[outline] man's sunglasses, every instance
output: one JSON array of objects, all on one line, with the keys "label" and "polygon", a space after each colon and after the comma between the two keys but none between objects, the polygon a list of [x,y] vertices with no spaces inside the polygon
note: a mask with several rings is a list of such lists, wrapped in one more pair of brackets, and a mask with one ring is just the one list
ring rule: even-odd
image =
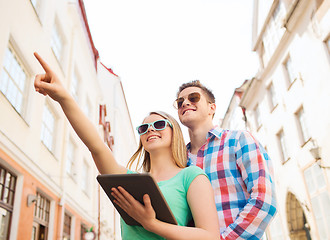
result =
[{"label": "man's sunglasses", "polygon": [[168,123],[171,128],[172,126],[172,125],[169,120],[165,119],[161,120],[158,120],[151,123],[146,123],[141,125],[136,128],[138,132],[139,135],[141,135],[145,134],[148,130],[151,125],[155,130],[160,131],[165,129]]},{"label": "man's sunglasses", "polygon": [[[200,101],[201,96],[200,93],[196,92],[192,92],[194,93],[191,93],[187,96],[188,100],[192,103],[196,103]],[[182,97],[178,98],[174,101],[173,106],[177,109],[181,108],[186,98],[185,97]]]}]

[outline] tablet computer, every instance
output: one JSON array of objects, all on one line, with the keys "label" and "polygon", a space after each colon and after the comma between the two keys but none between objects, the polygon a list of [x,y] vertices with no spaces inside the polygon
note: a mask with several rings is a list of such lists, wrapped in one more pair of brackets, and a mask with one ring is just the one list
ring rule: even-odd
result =
[{"label": "tablet computer", "polygon": [[145,173],[139,174],[137,173],[132,174],[106,174],[98,175],[97,179],[99,183],[127,225],[137,225],[141,226],[141,224],[136,221],[131,217],[123,210],[113,202],[114,198],[111,194],[111,188],[121,186],[137,200],[143,204],[143,195],[147,193],[150,197],[152,206],[156,213],[156,218],[161,221],[177,225],[177,222],[156,182],[149,173]]}]

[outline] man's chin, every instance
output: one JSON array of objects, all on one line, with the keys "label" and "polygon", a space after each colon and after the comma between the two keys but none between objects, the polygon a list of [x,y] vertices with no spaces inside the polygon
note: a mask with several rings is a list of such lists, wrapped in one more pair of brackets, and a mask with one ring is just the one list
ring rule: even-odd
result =
[{"label": "man's chin", "polygon": [[194,117],[192,116],[182,116],[180,117],[179,118],[181,123],[185,126],[189,128],[190,127],[194,125]]}]

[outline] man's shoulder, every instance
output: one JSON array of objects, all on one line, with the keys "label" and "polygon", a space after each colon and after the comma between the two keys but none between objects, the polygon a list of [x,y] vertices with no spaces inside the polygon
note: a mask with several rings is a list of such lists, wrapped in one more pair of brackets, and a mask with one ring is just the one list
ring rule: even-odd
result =
[{"label": "man's shoulder", "polygon": [[241,130],[225,129],[221,129],[222,132],[221,137],[223,138],[234,139],[238,139],[245,136],[251,136],[251,133],[249,131],[245,130]]},{"label": "man's shoulder", "polygon": [[236,146],[240,145],[240,146],[249,144],[257,142],[256,141],[256,140],[250,132],[246,130],[239,130],[225,129],[221,129],[221,132],[217,137],[210,140],[209,144],[216,144],[223,145]]}]

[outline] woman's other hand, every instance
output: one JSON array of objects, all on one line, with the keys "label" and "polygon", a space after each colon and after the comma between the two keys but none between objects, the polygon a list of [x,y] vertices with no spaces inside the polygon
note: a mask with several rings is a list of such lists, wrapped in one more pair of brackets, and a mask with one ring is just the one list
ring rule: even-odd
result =
[{"label": "woman's other hand", "polygon": [[142,204],[138,201],[122,187],[119,186],[118,188],[112,188],[112,194],[115,198],[114,203],[118,205],[121,208],[130,216],[138,222],[147,230],[151,231],[152,225],[158,221],[156,218],[156,214],[151,204],[151,201],[149,195],[147,194],[144,195],[143,198],[144,205]]}]

